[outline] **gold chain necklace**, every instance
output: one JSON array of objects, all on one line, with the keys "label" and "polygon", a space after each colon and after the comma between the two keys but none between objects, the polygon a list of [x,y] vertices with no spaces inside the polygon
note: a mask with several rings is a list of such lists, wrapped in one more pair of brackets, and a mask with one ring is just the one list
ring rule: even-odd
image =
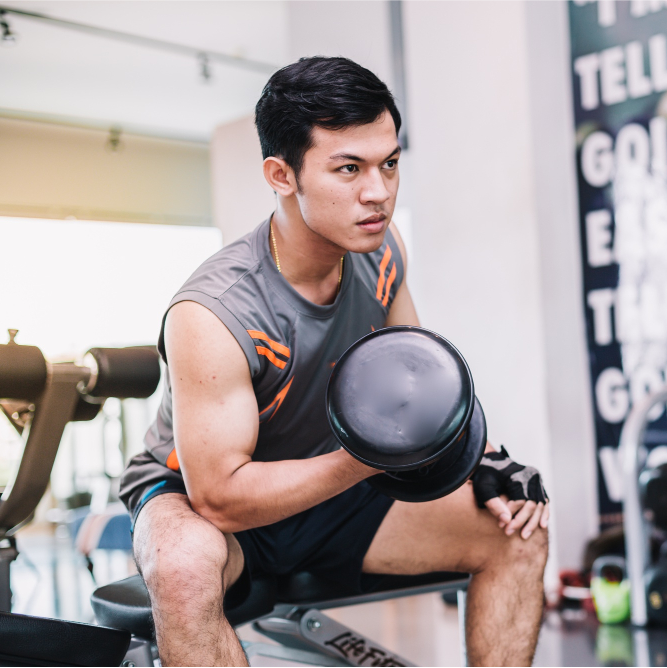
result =
[{"label": "gold chain necklace", "polygon": [[[277,246],[271,222],[270,225],[270,234],[275,257],[276,266],[279,272],[282,273],[281,266],[279,258]],[[340,291],[342,280],[343,266],[344,260],[344,256],[342,256],[340,260],[340,269],[337,287],[336,296]]]}]

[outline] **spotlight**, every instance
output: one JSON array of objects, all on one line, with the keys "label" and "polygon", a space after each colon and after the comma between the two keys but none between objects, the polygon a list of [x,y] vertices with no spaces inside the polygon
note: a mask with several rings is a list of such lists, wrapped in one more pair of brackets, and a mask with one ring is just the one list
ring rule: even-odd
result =
[{"label": "spotlight", "polygon": [[205,53],[200,53],[198,56],[200,67],[200,75],[204,83],[210,82],[212,75],[210,68],[209,56]]},{"label": "spotlight", "polygon": [[109,136],[105,146],[106,150],[112,153],[118,153],[124,149],[124,144],[122,140],[122,127],[115,126],[110,128],[109,132]]},{"label": "spotlight", "polygon": [[10,26],[6,19],[6,13],[4,10],[0,10],[0,28],[2,32],[0,37],[0,41],[3,46],[12,46],[16,44],[17,38],[17,34],[12,31]]}]

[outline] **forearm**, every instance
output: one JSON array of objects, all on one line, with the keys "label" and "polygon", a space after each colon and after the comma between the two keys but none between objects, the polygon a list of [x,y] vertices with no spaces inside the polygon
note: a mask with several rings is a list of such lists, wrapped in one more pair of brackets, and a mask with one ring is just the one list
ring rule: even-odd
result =
[{"label": "forearm", "polygon": [[222,482],[203,493],[197,489],[193,480],[190,485],[186,475],[186,486],[194,509],[225,533],[234,533],[252,528],[271,524],[308,509],[342,492],[373,474],[379,472],[356,461],[342,449],[332,453],[304,460],[289,460],[273,462],[260,462],[250,461],[242,465]]}]

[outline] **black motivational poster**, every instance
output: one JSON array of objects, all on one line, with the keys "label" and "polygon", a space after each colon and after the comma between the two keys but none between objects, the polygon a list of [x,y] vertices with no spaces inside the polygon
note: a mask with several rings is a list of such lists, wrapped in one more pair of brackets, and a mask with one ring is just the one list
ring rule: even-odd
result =
[{"label": "black motivational poster", "polygon": [[[621,521],[622,469],[618,454],[619,437],[630,408],[650,392],[664,387],[667,364],[667,2],[645,0],[628,2],[575,0],[569,4],[571,43],[571,66],[577,150],[577,168],[585,314],[596,431],[600,522],[603,527]],[[667,461],[667,416],[664,405],[654,407],[645,439],[653,461]]]}]

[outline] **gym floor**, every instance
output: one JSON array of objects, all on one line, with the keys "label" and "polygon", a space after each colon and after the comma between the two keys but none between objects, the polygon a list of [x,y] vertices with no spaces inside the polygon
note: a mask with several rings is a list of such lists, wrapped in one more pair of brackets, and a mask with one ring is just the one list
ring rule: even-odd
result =
[{"label": "gym floor", "polygon": [[[94,588],[125,577],[136,572],[131,556],[121,551],[98,550],[92,554],[94,582],[82,556],[75,551],[65,527],[30,526],[18,534],[19,559],[12,566],[12,586],[14,594],[13,612],[92,623],[94,616],[88,599]],[[458,617],[456,606],[445,605],[439,596],[431,594],[326,611],[330,616],[364,634],[421,666],[460,666]],[[565,615],[553,612],[547,614],[541,633],[534,666],[635,666],[636,643],[644,641],[651,662],[646,665],[667,666],[667,630],[653,630],[639,638],[626,627],[602,627],[592,618],[575,612]],[[270,642],[247,625],[238,630],[242,639]],[[252,662],[256,666],[291,665],[259,657]]]}]

